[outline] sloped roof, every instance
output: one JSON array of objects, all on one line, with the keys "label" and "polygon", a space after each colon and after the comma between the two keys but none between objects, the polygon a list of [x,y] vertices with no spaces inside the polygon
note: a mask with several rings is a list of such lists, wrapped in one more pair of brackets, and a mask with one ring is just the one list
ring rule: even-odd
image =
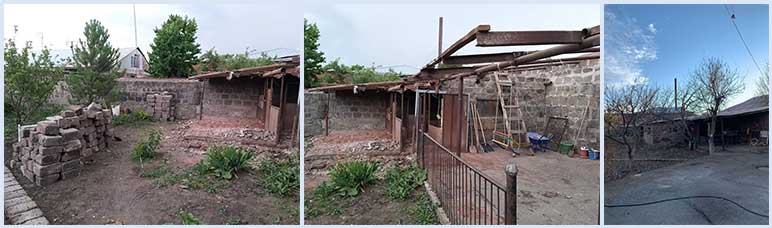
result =
[{"label": "sloped roof", "polygon": [[752,114],[754,113],[768,111],[769,106],[769,102],[768,95],[760,95],[762,96],[757,96],[745,101],[741,103],[730,107],[726,109],[719,112],[718,115],[722,117],[733,116],[747,114]]},{"label": "sloped roof", "polygon": [[299,56],[291,56],[271,65],[255,67],[245,68],[234,70],[205,73],[189,77],[190,80],[198,80],[216,78],[225,78],[229,80],[233,78],[244,77],[267,77],[280,78],[286,76],[299,77]]}]

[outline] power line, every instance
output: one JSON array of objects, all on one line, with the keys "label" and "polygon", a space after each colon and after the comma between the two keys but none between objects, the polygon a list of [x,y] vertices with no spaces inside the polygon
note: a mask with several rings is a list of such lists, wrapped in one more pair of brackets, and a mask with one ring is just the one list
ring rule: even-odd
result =
[{"label": "power line", "polygon": [[727,5],[723,5],[726,10],[728,15],[730,16],[730,20],[736,31],[745,48],[749,55],[751,57],[754,64],[761,75],[765,75],[761,69],[761,68],[757,62],[740,31],[735,21],[736,17],[736,15],[730,11]]}]

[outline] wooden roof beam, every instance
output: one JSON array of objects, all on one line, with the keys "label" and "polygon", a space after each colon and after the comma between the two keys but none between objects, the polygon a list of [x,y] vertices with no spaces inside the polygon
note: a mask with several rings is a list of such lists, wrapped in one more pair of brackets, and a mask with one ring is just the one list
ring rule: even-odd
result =
[{"label": "wooden roof beam", "polygon": [[482,47],[512,46],[523,45],[537,45],[560,44],[577,44],[581,43],[584,37],[584,33],[580,31],[508,31],[506,32],[480,32],[476,35],[477,39],[477,46]]},{"label": "wooden roof beam", "polygon": [[451,45],[441,53],[441,55],[431,61],[426,67],[435,65],[440,62],[445,58],[453,54],[462,48],[469,43],[476,39],[476,35],[481,32],[486,32],[490,31],[490,25],[479,25],[474,28],[464,36]]}]

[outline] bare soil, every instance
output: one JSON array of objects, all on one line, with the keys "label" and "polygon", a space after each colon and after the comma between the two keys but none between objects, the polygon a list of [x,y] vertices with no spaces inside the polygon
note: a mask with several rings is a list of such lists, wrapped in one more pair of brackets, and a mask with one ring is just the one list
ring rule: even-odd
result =
[{"label": "bare soil", "polygon": [[380,162],[382,168],[394,165],[402,165],[409,164],[412,154],[409,150],[401,151],[398,142],[392,139],[391,135],[386,130],[348,130],[344,131],[334,131],[327,135],[316,136],[306,139],[304,157],[306,174],[322,174],[338,163],[347,162],[355,160],[376,161]]},{"label": "bare soil", "polygon": [[[261,188],[257,182],[260,174],[253,171],[239,174],[238,178],[227,182],[227,186],[216,193],[210,193],[200,189],[194,190],[178,185],[163,187],[153,186],[152,179],[140,177],[141,173],[163,161],[173,170],[187,170],[205,156],[202,152],[216,139],[203,137],[192,140],[185,137],[197,134],[207,134],[206,128],[196,128],[195,122],[159,123],[137,127],[119,126],[115,128],[116,136],[122,139],[111,144],[110,151],[97,153],[85,165],[80,176],[58,182],[46,187],[35,186],[24,178],[18,178],[30,195],[41,208],[52,224],[181,224],[176,214],[182,209],[192,214],[206,224],[299,224],[298,212],[299,202],[297,197],[282,197],[269,193]],[[158,157],[152,163],[140,165],[131,161],[131,150],[143,134],[146,127],[160,129],[165,135]],[[266,148],[255,142],[253,147],[264,157],[268,156],[277,157],[288,156],[286,152],[277,152],[275,147]],[[247,145],[252,139],[237,138],[235,145]],[[14,170],[16,176],[20,177],[18,170]],[[185,129],[197,130],[192,133]]]},{"label": "bare soil", "polygon": [[[394,225],[415,224],[414,217],[405,211],[408,208],[416,206],[416,200],[419,194],[422,194],[424,190],[420,188],[414,192],[412,196],[404,200],[390,200],[385,194],[385,185],[381,183],[368,186],[363,193],[355,197],[344,198],[335,202],[341,209],[341,213],[337,215],[322,214],[310,218],[306,214],[305,224],[320,225]],[[314,188],[307,187],[305,191],[307,197],[312,197]],[[317,179],[328,179],[323,177]]]}]

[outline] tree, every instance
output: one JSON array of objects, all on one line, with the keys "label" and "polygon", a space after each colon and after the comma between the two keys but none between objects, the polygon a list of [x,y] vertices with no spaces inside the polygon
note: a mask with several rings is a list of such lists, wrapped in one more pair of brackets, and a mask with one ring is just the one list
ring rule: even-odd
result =
[{"label": "tree", "polygon": [[4,97],[6,126],[10,121],[15,125],[30,124],[31,121],[36,121],[32,117],[36,116],[45,105],[49,97],[54,90],[57,83],[63,72],[52,59],[48,48],[44,48],[40,54],[30,53],[32,46],[32,42],[26,42],[25,46],[21,48],[17,47],[15,39],[9,39],[5,44],[4,58],[5,62],[4,68],[5,86]]},{"label": "tree", "polygon": [[186,77],[191,75],[194,71],[193,67],[198,61],[196,56],[200,53],[200,46],[196,41],[197,24],[194,18],[183,17],[176,15],[170,15],[160,28],[154,28],[155,36],[153,42],[150,46],[152,50],[149,55],[149,73],[155,77]]},{"label": "tree", "polygon": [[118,59],[120,56],[117,48],[113,48],[108,40],[110,36],[108,30],[97,20],[93,19],[86,23],[84,31],[85,40],[79,39],[78,46],[71,47],[73,54],[71,61],[76,69],[75,72],[67,77],[67,88],[72,96],[72,102],[79,104],[88,104],[95,102],[106,104],[110,102],[107,99],[117,84],[115,80],[121,76],[124,72],[118,70],[119,63]]},{"label": "tree", "polygon": [[769,91],[768,82],[769,84],[769,64],[766,64],[764,70],[760,76],[757,80],[755,85],[756,85],[755,93],[753,93],[757,96],[763,95],[767,95]]},{"label": "tree", "polygon": [[703,110],[708,114],[710,121],[708,128],[709,146],[709,153],[712,154],[715,152],[714,138],[718,119],[717,114],[726,104],[727,99],[742,92],[743,88],[742,79],[736,72],[730,69],[724,62],[717,58],[707,58],[691,74],[690,79],[696,91],[695,98],[695,104],[699,109]]},{"label": "tree", "polygon": [[228,54],[220,55],[213,48],[201,55],[201,62],[199,70],[199,73],[233,70],[252,67],[265,66],[274,64],[275,56],[270,56],[262,52],[257,58],[252,58],[248,57],[248,53],[240,54]]},{"label": "tree", "polygon": [[613,87],[607,86],[604,93],[606,110],[605,120],[606,132],[605,137],[613,141],[623,145],[627,148],[628,159],[633,160],[634,144],[632,143],[641,137],[641,132],[636,130],[638,126],[646,121],[647,116],[655,105],[656,99],[658,95],[658,89],[647,84],[641,83],[634,83],[634,84],[617,87]]},{"label": "tree", "polygon": [[696,110],[696,90],[693,82],[687,82],[685,85],[683,84],[674,91],[673,89],[661,89],[657,96],[656,103],[656,107],[661,107],[672,108],[676,115],[670,115],[673,113],[668,113],[664,115],[658,115],[661,113],[653,113],[660,119],[665,120],[669,120],[672,125],[688,139],[688,145],[690,150],[696,149],[697,144],[696,137],[697,137],[692,130],[693,126],[690,121],[687,121],[687,117],[693,115]]},{"label": "tree", "polygon": [[322,65],[325,60],[324,53],[318,50],[319,46],[318,42],[320,35],[319,29],[315,23],[309,23],[307,19],[304,18],[304,84],[306,88],[311,88],[317,86],[318,84],[317,76],[322,73]]}]

